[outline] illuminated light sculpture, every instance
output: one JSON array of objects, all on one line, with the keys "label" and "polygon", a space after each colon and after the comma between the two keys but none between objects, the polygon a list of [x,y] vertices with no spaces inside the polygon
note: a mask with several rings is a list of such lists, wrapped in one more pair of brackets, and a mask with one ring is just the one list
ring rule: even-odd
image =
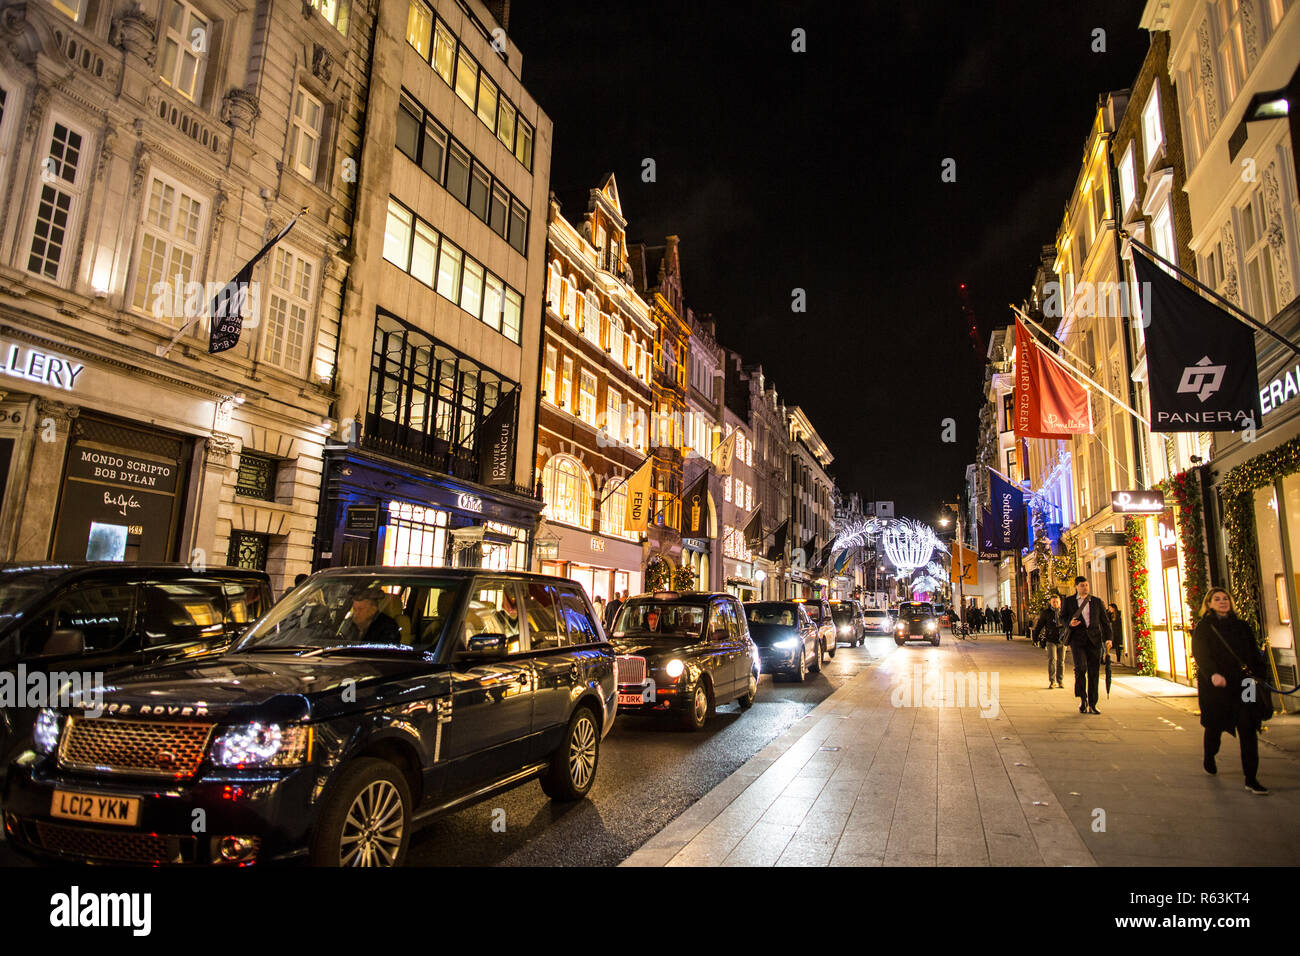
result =
[{"label": "illuminated light sculpture", "polygon": [[939,586],[939,582],[929,575],[922,575],[911,581],[909,586],[914,593],[932,593],[938,590]]},{"label": "illuminated light sculpture", "polygon": [[926,572],[930,575],[937,579],[942,579],[945,575],[945,570],[939,562],[935,561],[930,561],[926,566]]},{"label": "illuminated light sculpture", "polygon": [[908,572],[925,566],[930,560],[935,550],[947,551],[930,526],[914,519],[904,518],[888,522],[880,534],[881,545],[892,564],[901,571]]}]

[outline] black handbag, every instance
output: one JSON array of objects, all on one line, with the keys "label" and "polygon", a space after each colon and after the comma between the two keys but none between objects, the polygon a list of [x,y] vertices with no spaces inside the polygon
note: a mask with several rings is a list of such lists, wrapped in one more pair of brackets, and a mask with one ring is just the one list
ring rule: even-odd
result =
[{"label": "black handbag", "polygon": [[1270,690],[1264,680],[1256,676],[1253,670],[1244,663],[1224,638],[1212,621],[1207,620],[1208,624],[1225,648],[1238,664],[1241,670],[1240,677],[1252,679],[1254,686],[1255,696],[1254,707],[1256,715],[1261,722],[1267,721],[1274,715],[1275,709]]}]

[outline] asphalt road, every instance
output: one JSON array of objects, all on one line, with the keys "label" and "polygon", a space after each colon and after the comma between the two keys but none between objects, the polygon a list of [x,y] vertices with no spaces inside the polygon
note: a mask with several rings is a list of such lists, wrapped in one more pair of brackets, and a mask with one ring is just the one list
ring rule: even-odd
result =
[{"label": "asphalt road", "polygon": [[[835,659],[826,661],[822,672],[799,684],[762,677],[755,705],[746,713],[733,703],[720,707],[701,732],[692,733],[654,719],[622,715],[602,744],[596,782],[587,800],[567,805],[552,804],[534,781],[498,797],[435,821],[413,837],[407,862],[417,866],[604,866],[617,864],[861,670],[895,649],[891,638],[869,638],[863,648],[839,647]],[[7,848],[0,838],[0,866],[30,865]],[[498,808],[506,811],[501,832]]]},{"label": "asphalt road", "polygon": [[[596,782],[587,800],[564,806],[550,803],[535,781],[500,796],[437,821],[413,837],[408,859],[410,865],[607,866],[617,864],[861,670],[895,648],[891,638],[869,638],[861,649],[841,645],[833,659],[802,685],[763,676],[755,704],[745,713],[735,703],[720,707],[701,732],[693,733],[651,718],[620,717],[602,744]],[[505,810],[505,832],[493,832],[494,810]]]}]

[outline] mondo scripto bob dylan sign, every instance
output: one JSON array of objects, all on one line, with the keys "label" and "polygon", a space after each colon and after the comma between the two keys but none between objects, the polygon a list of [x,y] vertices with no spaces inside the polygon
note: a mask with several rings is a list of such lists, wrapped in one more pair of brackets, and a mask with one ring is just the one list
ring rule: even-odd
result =
[{"label": "mondo scripto bob dylan sign", "polygon": [[1112,492],[1112,507],[1115,512],[1123,514],[1159,514],[1164,511],[1165,507],[1163,492],[1158,491],[1120,491]]}]

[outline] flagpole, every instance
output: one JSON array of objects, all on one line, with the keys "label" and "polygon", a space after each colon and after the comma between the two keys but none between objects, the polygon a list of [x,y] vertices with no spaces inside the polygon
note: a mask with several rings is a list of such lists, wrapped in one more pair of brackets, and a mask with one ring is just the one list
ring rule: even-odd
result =
[{"label": "flagpole", "polygon": [[654,457],[654,452],[652,451],[626,475],[622,477],[618,483],[603,496],[601,498],[599,504],[602,505],[625,483],[633,476],[648,462]]},{"label": "flagpole", "polygon": [[1274,329],[1263,324],[1226,298],[1153,250],[1148,246],[1132,237],[1126,230],[1120,230],[1119,235],[1132,245],[1143,251],[1149,257],[1171,269],[1179,275],[1189,281],[1200,290],[1206,293],[1233,313],[1235,318],[1257,330],[1266,333],[1298,355],[1300,355],[1300,346],[1284,337]]},{"label": "flagpole", "polygon": [[[1095,388],[1117,405],[1150,429],[1150,421],[1081,371],[1069,367],[1061,359],[1048,349],[1040,347],[1040,350],[1068,374],[1074,377],[1076,381],[1081,380]],[[1024,321],[1050,338],[1053,338],[1023,312],[1012,304],[1010,308]]]}]

